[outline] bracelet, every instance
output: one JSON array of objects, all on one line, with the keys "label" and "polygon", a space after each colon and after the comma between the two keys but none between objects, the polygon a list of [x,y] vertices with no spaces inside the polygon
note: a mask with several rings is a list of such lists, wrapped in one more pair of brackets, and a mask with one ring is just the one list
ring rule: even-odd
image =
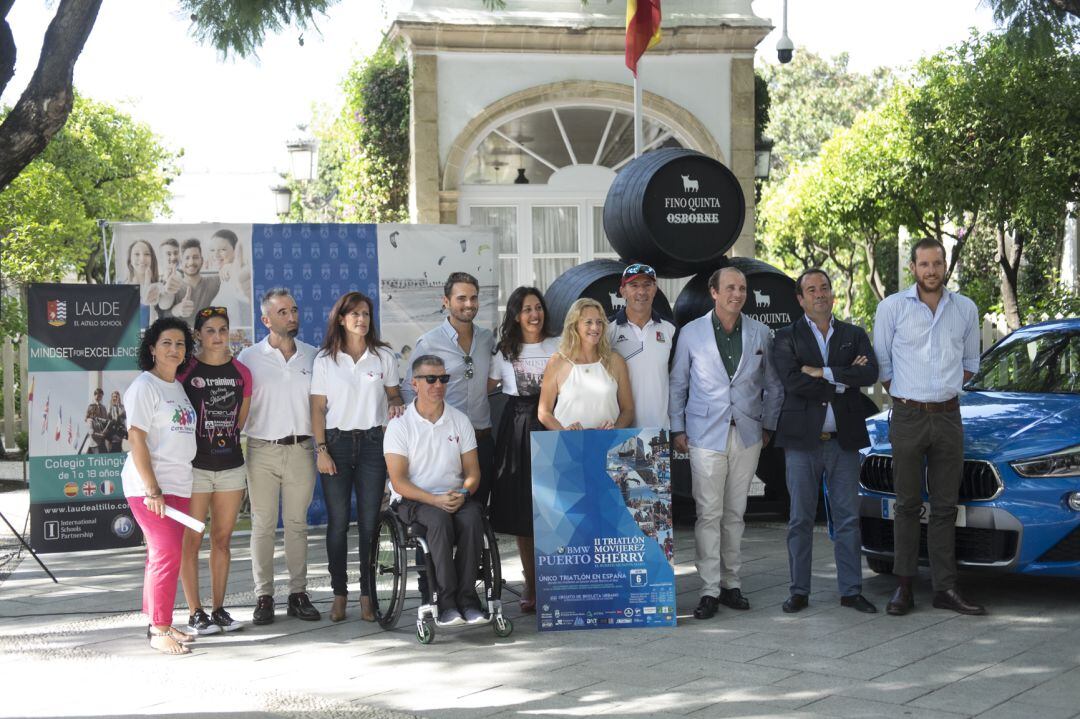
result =
[{"label": "bracelet", "polygon": [[162,497],[162,493],[159,488],[159,491],[155,493],[151,494],[145,494],[146,498],[153,499],[161,498]]},{"label": "bracelet", "polygon": [[328,448],[327,443],[323,442],[316,445],[316,452],[327,452]]}]

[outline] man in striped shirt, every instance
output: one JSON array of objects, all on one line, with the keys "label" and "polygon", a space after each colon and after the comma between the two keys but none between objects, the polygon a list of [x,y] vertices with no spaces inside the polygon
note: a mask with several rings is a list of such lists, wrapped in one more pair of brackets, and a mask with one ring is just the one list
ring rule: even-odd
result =
[{"label": "man in striped shirt", "polygon": [[924,469],[930,502],[927,542],[934,593],[933,606],[971,615],[985,614],[985,608],[964,599],[956,590],[955,526],[959,488],[963,469],[963,432],[958,397],[964,383],[979,369],[978,309],[970,299],[945,288],[947,262],[944,246],[935,239],[923,239],[912,247],[910,269],[916,281],[913,286],[882,301],[877,310],[874,329],[874,343],[880,371],[880,380],[893,398],[890,426],[896,499],[894,526],[894,571],[899,584],[887,606],[888,615],[905,615],[914,607],[912,581],[917,572]]}]

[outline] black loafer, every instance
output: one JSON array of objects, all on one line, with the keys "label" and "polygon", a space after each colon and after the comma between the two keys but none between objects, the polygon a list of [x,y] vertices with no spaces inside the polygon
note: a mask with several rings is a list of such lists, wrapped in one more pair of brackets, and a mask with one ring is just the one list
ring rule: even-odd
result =
[{"label": "black loafer", "polygon": [[987,614],[985,607],[971,602],[963,597],[954,589],[943,591],[939,591],[935,593],[932,603],[932,607],[951,610],[961,614],[979,616]]},{"label": "black loafer", "polygon": [[272,595],[260,595],[257,599],[257,605],[253,613],[252,620],[253,624],[258,625],[264,625],[272,623],[275,617],[275,604]]},{"label": "black loafer", "polygon": [[800,611],[808,606],[808,596],[800,594],[793,594],[782,604],[782,611],[785,613],[795,613]]},{"label": "black loafer", "polygon": [[312,604],[306,592],[301,592],[290,594],[288,599],[287,614],[306,621],[316,621],[321,619],[321,614]]},{"label": "black loafer", "polygon": [[740,588],[724,589],[720,590],[719,602],[724,605],[737,610],[750,610],[750,603],[741,593]]},{"label": "black loafer", "polygon": [[854,609],[859,612],[866,613],[877,613],[878,609],[861,594],[849,596],[842,596],[840,602],[841,606]]},{"label": "black loafer", "polygon": [[718,598],[706,595],[701,597],[698,605],[694,610],[693,614],[696,619],[702,620],[712,618],[717,613],[719,604]]}]

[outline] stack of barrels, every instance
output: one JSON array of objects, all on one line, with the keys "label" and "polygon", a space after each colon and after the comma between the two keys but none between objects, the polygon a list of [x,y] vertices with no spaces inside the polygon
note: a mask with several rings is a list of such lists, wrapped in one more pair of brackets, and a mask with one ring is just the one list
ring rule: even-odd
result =
[{"label": "stack of barrels", "polygon": [[[711,311],[714,305],[707,282],[715,270],[728,266],[739,268],[747,278],[747,298],[743,312],[776,330],[803,314],[795,298],[795,282],[779,269],[758,260],[727,256],[745,222],[745,198],[736,176],[718,160],[695,151],[675,148],[648,152],[624,166],[611,185],[604,206],[604,228],[607,238],[622,260],[597,260],[577,265],[556,278],[545,294],[553,327],[560,330],[570,305],[581,296],[598,300],[611,314],[623,304],[618,292],[621,273],[629,262],[643,262],[652,266],[661,278],[690,278],[673,304],[658,290],[653,309],[679,327]],[[786,501],[782,455],[777,450],[763,451],[757,475],[766,482],[766,501],[782,512]],[[686,461],[673,463],[673,489],[676,495],[689,496],[689,473]]]}]

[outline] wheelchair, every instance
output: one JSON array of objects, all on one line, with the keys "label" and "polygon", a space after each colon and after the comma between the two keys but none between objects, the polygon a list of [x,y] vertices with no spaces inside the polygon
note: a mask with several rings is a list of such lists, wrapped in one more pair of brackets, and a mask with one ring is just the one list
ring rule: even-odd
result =
[{"label": "wheelchair", "polygon": [[[395,511],[395,504],[380,514],[375,541],[372,545],[371,565],[374,573],[376,619],[383,629],[392,629],[397,625],[404,608],[410,571],[416,572],[421,602],[417,610],[416,637],[421,644],[429,644],[434,641],[436,629],[442,626],[438,622],[437,593],[435,589],[433,566],[424,533],[424,527],[416,522],[407,526]],[[510,636],[514,628],[511,620],[503,614],[501,598],[502,581],[498,545],[485,511],[484,516],[484,542],[476,589],[487,612],[489,623],[499,638]]]}]

